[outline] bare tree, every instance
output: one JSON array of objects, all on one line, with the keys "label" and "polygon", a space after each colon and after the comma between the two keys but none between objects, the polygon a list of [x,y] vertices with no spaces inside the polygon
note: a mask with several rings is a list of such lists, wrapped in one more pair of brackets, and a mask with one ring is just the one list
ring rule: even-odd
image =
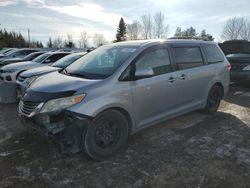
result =
[{"label": "bare tree", "polygon": [[160,11],[154,14],[154,33],[155,37],[159,39],[160,38],[168,37],[167,36],[169,31],[169,27],[166,23],[166,17],[164,13]]},{"label": "bare tree", "polygon": [[57,48],[62,48],[63,46],[63,41],[61,37],[59,35],[58,37],[54,39],[52,43],[54,45],[51,47],[56,48],[59,49]]},{"label": "bare tree", "polygon": [[250,40],[250,20],[245,19],[245,22],[240,32],[240,35],[241,39],[246,40]]},{"label": "bare tree", "polygon": [[93,38],[93,44],[97,47],[101,46],[107,43],[107,42],[103,34],[101,33],[97,34],[99,33],[96,33]]},{"label": "bare tree", "polygon": [[222,36],[221,36],[223,40],[229,40],[238,39],[242,39],[241,37],[241,33],[243,29],[246,24],[246,19],[243,17],[235,17],[230,19],[229,19],[226,23],[224,27],[222,32]]},{"label": "bare tree", "polygon": [[80,47],[87,48],[88,44],[88,36],[86,31],[84,29],[80,34]]},{"label": "bare tree", "polygon": [[132,24],[127,24],[127,34],[129,39],[132,40],[138,40],[139,38],[139,36],[141,32],[141,26],[139,22],[140,21],[134,20]]},{"label": "bare tree", "polygon": [[143,34],[143,38],[146,39],[151,39],[152,37],[153,24],[151,16],[151,14],[144,14],[146,15],[142,15],[141,18],[141,22]]}]

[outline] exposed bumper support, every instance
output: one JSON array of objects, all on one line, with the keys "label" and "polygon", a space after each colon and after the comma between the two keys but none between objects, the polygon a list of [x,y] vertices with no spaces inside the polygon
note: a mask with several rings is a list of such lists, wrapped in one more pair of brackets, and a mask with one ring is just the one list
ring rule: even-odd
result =
[{"label": "exposed bumper support", "polygon": [[27,125],[38,131],[44,135],[49,138],[53,138],[62,153],[75,153],[81,151],[83,142],[84,134],[91,120],[91,117],[85,116],[74,112],[68,111],[64,111],[66,112],[54,113],[39,114],[35,116],[30,118],[22,115],[19,116],[21,120],[25,126]]}]

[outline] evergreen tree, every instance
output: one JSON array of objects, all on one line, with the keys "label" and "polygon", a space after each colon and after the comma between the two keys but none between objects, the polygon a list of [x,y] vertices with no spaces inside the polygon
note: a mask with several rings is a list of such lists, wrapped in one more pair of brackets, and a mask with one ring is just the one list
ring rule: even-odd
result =
[{"label": "evergreen tree", "polygon": [[182,32],[181,27],[177,27],[176,32],[175,30],[175,35],[173,36],[180,37],[182,36]]},{"label": "evergreen tree", "polygon": [[200,37],[205,40],[209,41],[213,41],[214,39],[212,35],[208,34],[207,34],[205,29],[203,29],[200,34]]},{"label": "evergreen tree", "polygon": [[123,19],[124,18],[121,18],[117,29],[116,40],[116,42],[125,41],[126,39],[126,32],[127,34],[126,28],[126,24]]},{"label": "evergreen tree", "polygon": [[[14,48],[12,47],[21,48],[27,47],[29,46],[28,41],[26,41],[22,34],[14,31],[10,31],[10,32],[5,29],[6,28],[2,29],[0,27],[0,49],[5,47],[6,48]],[[38,45],[39,41],[34,41],[31,47],[38,47]]]}]

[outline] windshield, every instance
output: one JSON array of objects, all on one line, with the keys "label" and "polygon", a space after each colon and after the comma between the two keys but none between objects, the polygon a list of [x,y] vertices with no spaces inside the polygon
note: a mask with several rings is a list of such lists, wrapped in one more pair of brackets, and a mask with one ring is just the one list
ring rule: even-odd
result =
[{"label": "windshield", "polygon": [[70,54],[72,55],[68,55],[60,59],[51,65],[54,67],[56,67],[63,68],[63,69],[68,66],[72,63],[84,55],[82,54]]},{"label": "windshield", "polygon": [[32,53],[24,57],[24,60],[29,61],[33,60],[35,56],[36,58],[38,55],[38,53],[41,55],[43,53],[36,52],[35,52],[33,53]]},{"label": "windshield", "polygon": [[52,54],[46,53],[44,54],[43,54],[32,60],[32,62],[41,63],[51,55]]},{"label": "windshield", "polygon": [[91,79],[103,79],[108,77],[113,74],[118,67],[131,55],[136,51],[137,47],[138,46],[103,46],[89,53],[66,68],[64,72],[68,74],[69,75],[88,78]]}]

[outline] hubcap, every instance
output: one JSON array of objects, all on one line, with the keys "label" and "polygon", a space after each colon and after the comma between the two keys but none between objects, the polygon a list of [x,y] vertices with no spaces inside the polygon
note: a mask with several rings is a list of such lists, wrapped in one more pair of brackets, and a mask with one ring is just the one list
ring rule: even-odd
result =
[{"label": "hubcap", "polygon": [[97,127],[95,134],[95,142],[98,146],[102,148],[106,148],[111,147],[116,144],[119,138],[120,134],[117,123],[113,122],[105,122],[101,124]]}]

